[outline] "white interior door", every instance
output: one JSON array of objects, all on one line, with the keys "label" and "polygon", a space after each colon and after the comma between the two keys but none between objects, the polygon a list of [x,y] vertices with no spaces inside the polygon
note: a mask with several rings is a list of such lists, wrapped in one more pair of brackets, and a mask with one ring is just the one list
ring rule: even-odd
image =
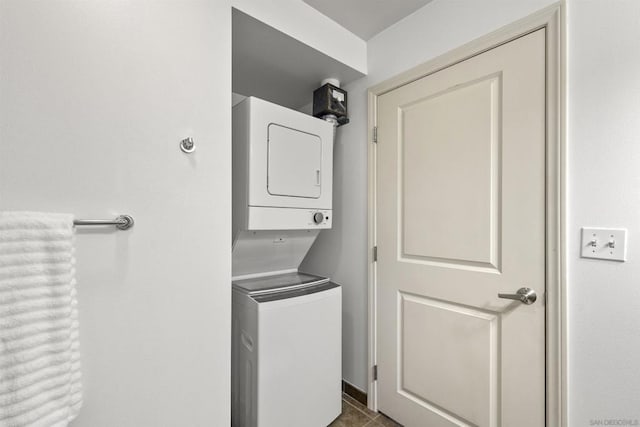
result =
[{"label": "white interior door", "polygon": [[[378,409],[408,427],[469,426],[542,427],[545,423],[545,32],[542,29],[379,96],[377,107],[377,172],[376,233],[378,256],[376,283],[377,322]],[[534,288],[539,298],[532,305],[498,297],[498,293],[513,294],[521,287]]]}]

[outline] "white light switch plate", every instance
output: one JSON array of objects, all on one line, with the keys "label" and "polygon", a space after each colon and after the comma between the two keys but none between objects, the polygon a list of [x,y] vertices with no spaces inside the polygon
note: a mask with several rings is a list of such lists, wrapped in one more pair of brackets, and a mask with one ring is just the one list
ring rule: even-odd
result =
[{"label": "white light switch plate", "polygon": [[581,257],[586,258],[591,258],[607,260],[626,261],[626,239],[627,229],[592,228],[582,227]]}]

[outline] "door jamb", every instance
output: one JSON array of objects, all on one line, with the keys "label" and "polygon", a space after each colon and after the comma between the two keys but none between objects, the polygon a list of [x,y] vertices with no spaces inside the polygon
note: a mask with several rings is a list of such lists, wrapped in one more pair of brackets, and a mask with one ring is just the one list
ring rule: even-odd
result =
[{"label": "door jamb", "polygon": [[546,125],[546,346],[546,425],[550,427],[567,425],[567,387],[566,256],[566,160],[565,23],[565,4],[563,0],[557,3],[400,74],[368,89],[368,185],[368,334],[369,338],[368,361],[368,405],[371,410],[378,411],[377,384],[373,376],[373,368],[376,364],[376,267],[373,250],[376,244],[376,145],[373,141],[373,130],[377,123],[377,97],[399,87],[439,71],[517,38],[542,28],[546,28]]}]

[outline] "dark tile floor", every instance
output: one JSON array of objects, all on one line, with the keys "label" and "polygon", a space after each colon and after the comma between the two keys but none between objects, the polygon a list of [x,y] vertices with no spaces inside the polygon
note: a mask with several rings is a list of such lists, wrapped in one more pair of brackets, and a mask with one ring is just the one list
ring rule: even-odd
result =
[{"label": "dark tile floor", "polygon": [[403,427],[384,415],[370,411],[367,407],[346,394],[343,394],[342,407],[342,414],[328,427]]}]

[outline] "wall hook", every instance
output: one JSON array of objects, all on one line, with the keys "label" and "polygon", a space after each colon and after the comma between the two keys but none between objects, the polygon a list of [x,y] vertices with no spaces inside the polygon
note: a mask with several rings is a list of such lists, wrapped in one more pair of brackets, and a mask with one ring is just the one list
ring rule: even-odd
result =
[{"label": "wall hook", "polygon": [[195,145],[194,141],[192,137],[189,137],[184,139],[180,142],[180,146],[181,150],[185,153],[191,153],[196,150],[195,149]]}]

